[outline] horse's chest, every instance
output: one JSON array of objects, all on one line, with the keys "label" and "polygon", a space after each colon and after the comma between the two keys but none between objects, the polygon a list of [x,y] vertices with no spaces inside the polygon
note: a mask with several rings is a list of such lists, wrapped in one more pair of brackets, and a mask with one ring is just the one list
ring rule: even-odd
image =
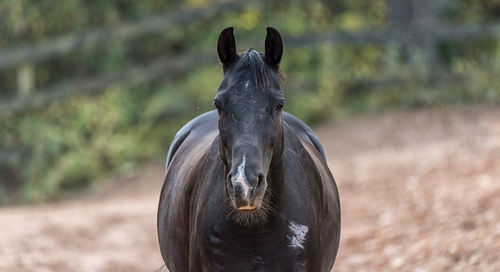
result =
[{"label": "horse's chest", "polygon": [[308,227],[296,223],[290,222],[289,224],[275,229],[260,231],[249,230],[246,233],[244,230],[218,229],[205,232],[202,244],[200,257],[201,265],[207,271],[300,271],[305,270],[306,262],[306,252],[308,249],[307,237],[308,238]]}]

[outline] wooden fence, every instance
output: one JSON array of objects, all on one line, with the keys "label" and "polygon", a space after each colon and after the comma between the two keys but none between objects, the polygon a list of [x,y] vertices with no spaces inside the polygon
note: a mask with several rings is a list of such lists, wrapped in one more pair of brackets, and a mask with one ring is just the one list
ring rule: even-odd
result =
[{"label": "wooden fence", "polygon": [[[56,83],[44,89],[35,89],[35,71],[37,62],[51,58],[59,57],[77,50],[103,44],[110,40],[128,41],[148,33],[167,31],[170,27],[194,20],[203,20],[220,16],[228,12],[238,12],[251,5],[260,5],[262,1],[235,1],[219,3],[203,8],[150,17],[135,23],[125,23],[118,26],[98,29],[84,33],[74,34],[56,38],[40,44],[28,45],[0,51],[0,70],[15,69],[17,74],[17,86],[16,95],[0,102],[0,115],[35,107],[40,107],[54,101],[72,96],[102,91],[115,84],[126,84],[143,79],[172,76],[185,70],[193,64],[215,60],[215,53],[211,51],[182,56],[175,59],[160,59],[146,65],[124,69],[114,74],[89,78],[75,78],[69,81]],[[484,37],[500,37],[500,24],[478,25],[442,25],[436,17],[437,3],[450,0],[387,0],[389,11],[389,23],[387,28],[353,32],[312,33],[298,37],[283,34],[287,47],[311,46],[323,43],[360,45],[370,43],[386,45],[395,44],[402,46],[420,47],[425,52],[429,73],[434,76],[435,64],[435,49],[439,42]]]}]

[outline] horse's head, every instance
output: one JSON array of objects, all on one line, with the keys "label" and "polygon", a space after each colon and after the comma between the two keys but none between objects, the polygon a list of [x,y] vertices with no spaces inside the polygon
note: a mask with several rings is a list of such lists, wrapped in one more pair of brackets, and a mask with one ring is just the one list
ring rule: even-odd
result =
[{"label": "horse's head", "polygon": [[251,49],[239,55],[236,51],[236,46],[232,28],[225,28],[219,36],[217,48],[219,59],[223,66],[223,78],[214,101],[219,114],[220,154],[226,167],[226,185],[231,204],[236,211],[238,221],[247,224],[252,224],[261,219],[265,219],[266,207],[266,191],[269,196],[268,175],[273,165],[281,157],[283,150],[283,130],[281,110],[284,104],[283,92],[280,86],[280,76],[279,65],[283,51],[282,40],[278,31],[269,27],[267,31],[264,55]]}]

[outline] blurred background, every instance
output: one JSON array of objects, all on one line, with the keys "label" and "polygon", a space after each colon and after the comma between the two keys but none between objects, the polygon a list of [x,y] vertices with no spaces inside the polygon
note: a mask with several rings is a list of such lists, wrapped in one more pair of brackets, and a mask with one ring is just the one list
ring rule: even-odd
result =
[{"label": "blurred background", "polygon": [[253,48],[262,52],[267,25],[277,28],[284,38],[285,51],[281,67],[287,76],[283,86],[287,100],[285,109],[312,125],[325,147],[330,167],[339,185],[343,216],[343,232],[340,252],[334,269],[338,271],[498,271],[500,267],[500,199],[500,76],[500,0],[322,0],[299,1],[129,0],[37,0],[0,0],[0,206],[0,271],[153,271],[162,265],[156,240],[155,212],[164,170],[162,165],[172,137],[186,121],[213,108],[212,100],[222,77],[215,50],[218,35],[224,27],[234,26],[238,49]]}]

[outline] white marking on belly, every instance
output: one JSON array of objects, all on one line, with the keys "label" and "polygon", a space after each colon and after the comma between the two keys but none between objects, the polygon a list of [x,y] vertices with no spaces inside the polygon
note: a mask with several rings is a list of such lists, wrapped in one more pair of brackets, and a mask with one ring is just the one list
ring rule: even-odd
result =
[{"label": "white marking on belly", "polygon": [[240,164],[237,169],[238,171],[236,175],[236,180],[233,182],[238,183],[242,186],[244,193],[245,199],[248,195],[248,192],[250,188],[245,181],[246,177],[245,176],[245,167],[246,159],[244,154],[242,162]]},{"label": "white marking on belly", "polygon": [[299,224],[292,221],[290,221],[289,224],[289,229],[292,234],[293,235],[289,236],[290,242],[290,247],[293,248],[299,248],[304,249],[303,245],[306,240],[306,236],[308,232],[308,227],[304,225]]},{"label": "white marking on belly", "polygon": [[245,84],[245,89],[248,90],[249,82],[249,80],[247,80]]}]

